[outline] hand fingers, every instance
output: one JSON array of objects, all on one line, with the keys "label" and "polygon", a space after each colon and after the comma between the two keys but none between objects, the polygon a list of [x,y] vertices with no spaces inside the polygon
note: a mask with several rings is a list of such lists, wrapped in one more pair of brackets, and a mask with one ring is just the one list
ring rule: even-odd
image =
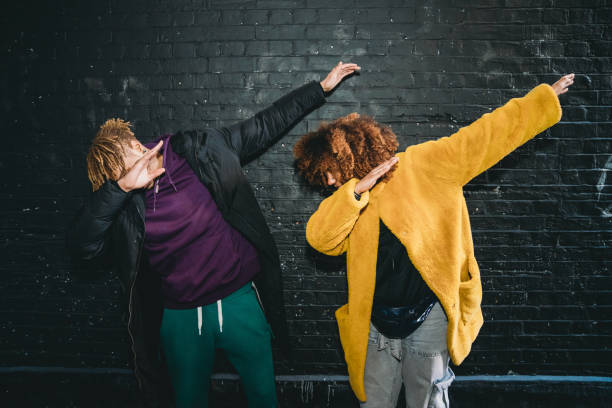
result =
[{"label": "hand fingers", "polygon": [[559,82],[569,80],[573,81],[575,77],[575,74],[573,73],[562,76],[557,82]]},{"label": "hand fingers", "polygon": [[564,76],[557,82],[559,82],[563,85],[568,86],[572,84],[573,84],[575,75],[576,74],[572,73]]},{"label": "hand fingers", "polygon": [[342,63],[342,61],[340,61],[334,68],[334,70],[338,70],[353,69],[359,69],[360,67],[355,63]]},{"label": "hand fingers", "polygon": [[144,154],[143,158],[149,158],[154,157],[162,146],[163,144],[163,140],[160,140],[157,145],[150,150],[148,152]]},{"label": "hand fingers", "polygon": [[395,156],[387,160],[377,167],[383,168],[392,166],[395,164],[399,161],[399,158]]},{"label": "hand fingers", "polygon": [[359,71],[362,69],[359,67],[351,67],[353,68],[343,69],[340,71],[342,75],[345,75],[350,74],[357,71]]},{"label": "hand fingers", "polygon": [[348,71],[352,72],[353,71],[360,70],[361,68],[359,65],[355,64],[347,64],[341,67],[341,71]]},{"label": "hand fingers", "polygon": [[394,167],[392,165],[388,165],[390,166],[382,168],[381,169],[371,175],[372,179],[374,182],[382,177]]},{"label": "hand fingers", "polygon": [[568,91],[568,87],[572,85],[574,82],[575,73],[573,73],[562,76],[553,86],[557,95],[560,95],[567,92]]},{"label": "hand fingers", "polygon": [[377,178],[381,177],[383,175],[391,169],[399,160],[399,158],[395,157],[393,157],[375,168],[371,171],[372,176],[374,176]]},{"label": "hand fingers", "polygon": [[573,79],[566,78],[561,81],[561,85],[563,89],[561,89],[567,91],[567,88],[573,84],[574,83]]},{"label": "hand fingers", "polygon": [[399,160],[399,158],[395,157],[391,158],[393,159],[388,160],[383,168],[383,174],[389,171]]},{"label": "hand fingers", "polygon": [[161,175],[165,172],[165,168],[159,168],[154,171],[149,175],[151,180],[153,180]]},{"label": "hand fingers", "polygon": [[343,78],[348,76],[354,73],[357,70],[348,70],[346,71],[341,71],[339,74],[338,79],[343,79]]},{"label": "hand fingers", "polygon": [[372,170],[372,172],[377,172],[382,170],[386,167],[388,166],[389,167],[395,164],[398,160],[397,156],[392,158],[382,163]]},{"label": "hand fingers", "polygon": [[149,150],[139,159],[136,162],[134,166],[139,165],[141,166],[148,163],[151,159],[155,158],[158,152],[162,146],[163,144],[163,140],[160,140],[156,146]]},{"label": "hand fingers", "polygon": [[386,165],[386,162],[384,162],[382,163],[374,168],[375,169],[372,169],[370,173],[376,174],[377,173]]}]

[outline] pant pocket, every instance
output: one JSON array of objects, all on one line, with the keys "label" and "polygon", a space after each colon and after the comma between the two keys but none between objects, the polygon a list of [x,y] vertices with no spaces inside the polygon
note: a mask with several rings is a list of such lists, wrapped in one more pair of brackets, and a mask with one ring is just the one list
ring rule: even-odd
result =
[{"label": "pant pocket", "polygon": [[371,322],[370,323],[370,328],[368,338],[368,343],[371,344],[378,344],[379,340],[380,334]]},{"label": "pant pocket", "polygon": [[258,316],[261,323],[261,327],[266,329],[271,339],[275,339],[275,336],[269,323],[265,315],[265,313],[261,305],[258,300],[257,296],[257,292],[252,289],[246,294],[250,297],[245,298],[250,306],[249,310],[254,313]]},{"label": "pant pocket", "polygon": [[440,379],[434,382],[428,406],[428,408],[449,408],[450,406],[449,398],[448,394],[448,390],[451,384],[455,378],[454,374],[450,367],[447,370],[446,375]]}]

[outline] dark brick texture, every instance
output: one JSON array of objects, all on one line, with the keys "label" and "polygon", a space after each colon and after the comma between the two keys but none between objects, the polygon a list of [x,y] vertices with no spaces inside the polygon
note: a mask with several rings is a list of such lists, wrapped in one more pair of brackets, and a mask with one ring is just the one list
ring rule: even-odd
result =
[{"label": "dark brick texture", "polygon": [[[322,108],[306,117],[266,153],[245,167],[280,250],[290,331],[296,362],[278,362],[279,374],[346,374],[333,311],[346,302],[345,260],[320,257],[305,243],[305,223],[322,198],[295,174],[291,149],[297,139],[320,123],[357,110],[391,126],[400,141],[400,148],[452,133],[495,107],[543,82],[552,83],[564,73],[576,72],[576,81],[570,92],[562,96],[562,122],[530,141],[464,188],[484,287],[483,309],[486,321],[468,359],[456,371],[457,375],[505,373],[612,376],[612,287],[611,266],[612,177],[612,0],[416,0],[305,0],[120,0],[82,1],[54,0],[5,3],[1,17],[0,125],[2,129],[0,211],[0,361],[2,366],[129,368],[128,337],[121,318],[118,281],[107,271],[95,283],[73,280],[63,242],[65,227],[90,188],[86,177],[85,152],[98,127],[106,118],[118,116],[134,122],[136,134],[143,142],[180,129],[230,124],[247,117],[290,90],[313,79],[321,79],[338,60],[360,63],[363,73],[345,81]],[[217,371],[232,371],[220,357]]]}]

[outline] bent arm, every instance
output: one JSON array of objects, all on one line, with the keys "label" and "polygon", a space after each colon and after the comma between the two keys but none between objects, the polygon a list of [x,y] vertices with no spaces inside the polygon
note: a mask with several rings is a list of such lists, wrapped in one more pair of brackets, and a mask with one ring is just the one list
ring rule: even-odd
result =
[{"label": "bent arm", "polygon": [[315,249],[323,254],[335,256],[339,255],[347,251],[348,247],[348,237],[360,215],[361,210],[367,205],[369,198],[369,191],[364,192],[361,196],[360,201],[356,199],[354,193],[357,179],[351,179],[329,197],[322,201],[318,209],[310,218],[307,224],[306,231],[306,238],[309,244]]},{"label": "bent arm", "polygon": [[115,181],[106,181],[97,191],[90,193],[67,230],[66,239],[67,248],[73,257],[82,260],[90,260],[98,257],[103,254],[105,249],[107,232],[124,204],[131,194],[122,190]]},{"label": "bent arm", "polygon": [[523,97],[512,99],[503,106],[490,113],[485,114],[479,119],[450,136],[407,148],[415,162],[429,174],[463,185],[498,162],[504,157],[527,141],[555,124],[560,120],[562,112],[558,98],[551,85],[541,84],[533,89]]},{"label": "bent arm", "polygon": [[293,91],[277,100],[270,106],[250,118],[229,127],[220,129],[227,142],[239,155],[242,161],[266,149],[275,142],[277,138],[285,132],[300,119],[308,113],[325,103],[325,96],[320,83],[313,81]]}]

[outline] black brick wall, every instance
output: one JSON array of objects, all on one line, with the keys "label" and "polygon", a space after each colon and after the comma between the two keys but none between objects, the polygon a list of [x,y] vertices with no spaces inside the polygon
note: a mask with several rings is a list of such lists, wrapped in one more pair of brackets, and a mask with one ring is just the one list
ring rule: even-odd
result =
[{"label": "black brick wall", "polygon": [[2,27],[0,106],[2,136],[0,208],[0,362],[1,366],[124,367],[128,365],[128,338],[120,319],[119,283],[108,274],[92,284],[71,279],[62,233],[88,189],[84,157],[89,142],[104,119],[118,115],[135,123],[135,134],[144,141],[177,129],[227,124],[245,118],[284,93],[312,79],[320,79],[338,60],[359,62],[363,74],[347,81],[329,99],[329,103],[300,123],[286,137],[245,168],[280,248],[292,340],[297,349],[297,363],[280,367],[280,373],[346,373],[332,312],[347,299],[344,262],[316,255],[305,242],[304,225],[321,198],[306,187],[293,171],[291,149],[297,138],[320,123],[354,111],[369,114],[394,128],[402,147],[449,134],[541,82],[553,83],[561,74],[576,72],[576,84],[561,99],[564,111],[562,122],[521,148],[465,187],[478,260],[483,273],[485,324],[468,358],[457,373],[611,375],[612,305],[611,253],[612,189],[612,2],[608,0],[471,0],[426,1],[374,0],[255,0],[55,1],[6,4],[0,19]]}]

